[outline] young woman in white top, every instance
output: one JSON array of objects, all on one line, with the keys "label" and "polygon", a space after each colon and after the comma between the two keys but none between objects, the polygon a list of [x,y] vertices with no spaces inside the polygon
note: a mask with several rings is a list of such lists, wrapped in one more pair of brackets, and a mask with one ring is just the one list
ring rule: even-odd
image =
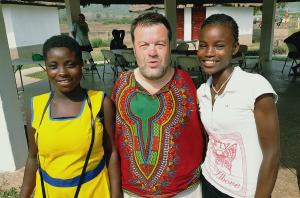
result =
[{"label": "young woman in white top", "polygon": [[204,22],[200,31],[199,38],[199,42],[198,57],[201,62],[203,71],[211,76],[198,90],[197,94],[199,101],[201,119],[209,137],[205,161],[202,166],[203,173],[202,182],[203,198],[224,197],[270,197],[272,191],[276,180],[279,164],[279,155],[280,151],[278,118],[276,107],[277,95],[270,84],[265,78],[258,74],[248,73],[231,64],[232,56],[236,54],[239,48],[238,37],[238,26],[232,17],[224,14],[216,14],[207,18]]}]

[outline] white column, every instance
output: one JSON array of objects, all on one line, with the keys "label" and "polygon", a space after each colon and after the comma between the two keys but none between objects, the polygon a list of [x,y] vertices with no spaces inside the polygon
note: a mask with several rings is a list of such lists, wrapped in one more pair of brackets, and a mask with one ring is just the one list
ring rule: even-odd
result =
[{"label": "white column", "polygon": [[0,58],[1,62],[0,83],[0,156],[1,160],[0,165],[0,171],[13,171],[25,165],[25,161],[27,156],[27,146],[25,133],[23,120],[18,99],[16,88],[16,84],[11,62],[9,48],[6,33],[3,15],[2,5],[0,2]]},{"label": "white column", "polygon": [[260,59],[262,62],[262,64],[264,72],[268,72],[271,64],[268,64],[268,62],[271,62],[272,58],[273,41],[274,35],[274,25],[276,6],[276,1],[278,0],[271,0],[273,1],[267,0],[263,0],[262,17],[261,37],[260,42]]},{"label": "white column", "polygon": [[72,30],[72,25],[75,20],[77,20],[78,16],[78,15],[80,12],[80,0],[65,0],[65,4],[67,17],[67,21],[69,30],[70,33]]},{"label": "white column", "polygon": [[185,7],[184,10],[184,41],[189,41],[191,40],[192,32],[192,8],[188,7]]},{"label": "white column", "polygon": [[165,10],[165,15],[169,22],[171,26],[172,33],[171,48],[171,49],[175,49],[176,47],[176,15],[176,0],[164,0]]}]

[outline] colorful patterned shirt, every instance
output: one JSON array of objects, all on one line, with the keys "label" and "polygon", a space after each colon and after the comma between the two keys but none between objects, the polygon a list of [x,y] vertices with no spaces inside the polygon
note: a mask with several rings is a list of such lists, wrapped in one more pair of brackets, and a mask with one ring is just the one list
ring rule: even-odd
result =
[{"label": "colorful patterned shirt", "polygon": [[122,73],[116,83],[112,94],[112,98],[115,102],[117,110],[116,115],[116,144],[121,157],[122,188],[128,193],[144,197],[152,197],[155,195],[161,195],[158,197],[171,197],[187,189],[195,187],[199,182],[200,164],[202,161],[202,130],[197,110],[196,89],[190,77],[185,71],[179,70],[175,70],[173,77],[157,94],[151,95],[136,81],[133,71]]}]

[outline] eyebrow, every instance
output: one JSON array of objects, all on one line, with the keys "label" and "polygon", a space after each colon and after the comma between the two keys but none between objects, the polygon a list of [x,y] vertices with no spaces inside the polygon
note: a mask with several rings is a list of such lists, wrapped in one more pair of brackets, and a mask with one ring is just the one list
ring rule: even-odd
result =
[{"label": "eyebrow", "polygon": [[[164,40],[160,40],[158,41],[157,41],[153,44],[162,43],[166,43],[168,42]],[[137,42],[137,44],[141,44],[144,43],[149,44],[149,42],[145,41],[141,41]]]}]

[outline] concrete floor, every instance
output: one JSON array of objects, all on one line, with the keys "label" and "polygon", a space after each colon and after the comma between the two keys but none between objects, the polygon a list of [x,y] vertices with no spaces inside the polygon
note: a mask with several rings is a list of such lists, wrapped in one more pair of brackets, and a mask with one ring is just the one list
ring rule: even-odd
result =
[{"label": "concrete floor", "polygon": [[[273,61],[272,71],[271,75],[267,76],[271,83],[273,87],[279,96],[278,104],[277,105],[280,124],[281,136],[280,134],[281,142],[281,170],[280,170],[274,193],[274,197],[300,197],[299,191],[300,187],[300,127],[300,77],[295,78],[295,77],[287,75],[289,69],[288,67],[282,75],[281,69],[284,62],[277,61]],[[278,192],[278,196],[275,196],[277,194]]]},{"label": "concrete floor", "polygon": [[[300,101],[300,77],[296,78],[290,77],[287,75],[289,67],[288,66],[282,75],[281,69],[284,62],[280,61],[272,61],[272,72],[266,76],[279,96],[279,99],[277,105],[280,123],[281,136],[281,165],[274,191],[273,192],[272,197],[277,198],[300,198],[299,188],[300,190]],[[86,76],[85,80],[81,83],[83,87],[104,90],[109,96],[113,85],[113,75],[112,74],[105,74],[105,81],[99,79],[95,74],[93,79],[91,76]],[[23,105],[23,110],[25,110],[29,99],[34,95],[49,91],[49,86],[48,81],[42,81],[25,85],[25,91],[19,94]],[[248,60],[247,65],[253,65],[256,60]],[[20,178],[23,171],[17,171],[16,174],[20,174]],[[100,74],[102,74],[102,68],[98,68]],[[9,181],[9,178],[5,179]],[[1,173],[0,178],[1,180]]]}]

